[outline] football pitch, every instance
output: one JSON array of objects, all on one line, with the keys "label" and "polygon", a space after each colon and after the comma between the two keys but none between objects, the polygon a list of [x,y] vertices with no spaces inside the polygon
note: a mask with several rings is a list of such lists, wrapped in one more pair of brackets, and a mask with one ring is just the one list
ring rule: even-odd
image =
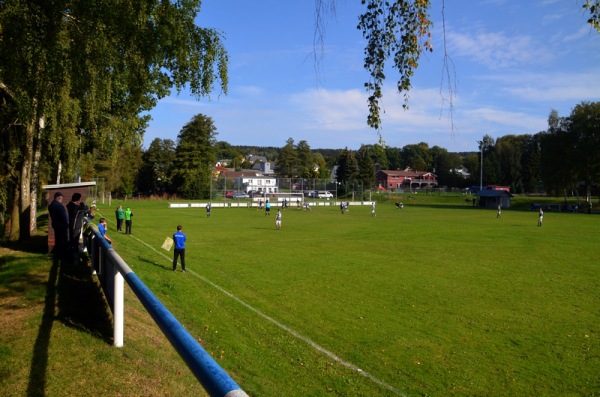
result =
[{"label": "football pitch", "polygon": [[[270,217],[254,208],[213,208],[210,219],[203,208],[169,208],[166,201],[127,201],[134,214],[132,237],[115,232],[114,206],[99,205],[99,212],[107,218],[115,249],[141,279],[249,395],[261,396],[526,395],[593,395],[600,392],[600,309],[599,244],[600,218],[596,215],[546,212],[543,227],[537,227],[537,213],[505,209],[497,220],[495,211],[462,206],[407,205],[400,211],[391,203],[378,205],[375,218],[369,206],[353,206],[343,216],[337,206],[318,207],[309,212],[292,206],[283,211],[282,230],[275,230],[275,207]],[[172,235],[179,223],[187,236],[186,255],[187,273],[171,270],[172,253],[159,248],[167,236]]]}]

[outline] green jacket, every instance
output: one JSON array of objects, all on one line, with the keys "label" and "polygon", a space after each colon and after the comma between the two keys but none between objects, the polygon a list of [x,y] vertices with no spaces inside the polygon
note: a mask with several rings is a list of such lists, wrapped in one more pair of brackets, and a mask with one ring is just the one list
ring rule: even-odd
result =
[{"label": "green jacket", "polygon": [[130,221],[132,216],[133,216],[133,214],[131,210],[129,209],[131,208],[127,208],[127,210],[125,212],[125,219],[126,221]]},{"label": "green jacket", "polygon": [[122,208],[118,208],[116,211],[117,217],[119,219],[124,219],[125,217],[125,212]]}]

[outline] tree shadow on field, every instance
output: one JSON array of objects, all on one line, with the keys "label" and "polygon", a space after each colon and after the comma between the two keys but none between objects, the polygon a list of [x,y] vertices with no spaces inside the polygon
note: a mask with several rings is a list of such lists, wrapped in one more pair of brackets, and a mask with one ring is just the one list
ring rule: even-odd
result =
[{"label": "tree shadow on field", "polygon": [[34,345],[27,392],[27,396],[44,396],[46,387],[49,349],[52,327],[57,320],[69,327],[89,334],[101,339],[108,344],[112,343],[112,319],[105,299],[99,284],[93,277],[87,262],[75,264],[53,259],[47,282],[43,313],[36,340]]},{"label": "tree shadow on field", "polygon": [[2,245],[14,251],[24,252],[38,254],[44,254],[48,252],[48,239],[46,235],[39,235],[37,236],[29,237],[29,238],[17,241],[6,241]]},{"label": "tree shadow on field", "polygon": [[162,270],[167,270],[172,271],[172,268],[152,261],[142,257],[138,257],[139,261],[145,263],[149,264],[161,269]]}]

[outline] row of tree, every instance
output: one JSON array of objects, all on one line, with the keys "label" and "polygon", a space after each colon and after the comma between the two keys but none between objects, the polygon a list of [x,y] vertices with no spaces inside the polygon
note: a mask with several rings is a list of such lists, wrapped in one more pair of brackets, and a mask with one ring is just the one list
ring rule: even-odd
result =
[{"label": "row of tree", "polygon": [[[311,149],[307,141],[294,142],[290,137],[283,147],[235,147],[216,139],[217,132],[211,118],[200,113],[182,128],[176,143],[168,139],[155,139],[146,151],[127,152],[131,164],[141,164],[138,172],[132,169],[133,175],[121,175],[121,180],[108,184],[117,195],[169,193],[188,198],[208,197],[211,171],[218,158],[231,160],[230,167],[239,170],[253,167],[248,160],[249,154],[261,155],[276,164],[276,176],[283,178],[334,178],[341,182],[359,182],[365,189],[376,188],[376,168],[398,170],[409,168],[436,173],[440,185],[449,188],[462,188],[483,183],[510,186],[513,193],[530,193],[547,192],[555,195],[576,190],[583,194],[590,192],[600,178],[600,103],[585,102],[576,106],[569,117],[561,117],[554,111],[549,115],[549,130],[533,134],[507,135],[494,139],[488,135],[482,137],[480,152],[452,153],[438,146],[429,147],[427,143],[410,144],[400,148],[371,144],[362,145],[358,150],[340,149]],[[458,171],[465,167],[470,174],[466,177]],[[330,172],[336,167],[335,176]],[[131,185],[132,180],[138,183]]]}]

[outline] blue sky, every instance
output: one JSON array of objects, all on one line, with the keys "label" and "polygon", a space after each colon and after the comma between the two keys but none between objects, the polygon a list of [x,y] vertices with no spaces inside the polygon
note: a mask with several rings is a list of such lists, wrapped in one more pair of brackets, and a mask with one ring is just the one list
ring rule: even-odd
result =
[{"label": "blue sky", "polygon": [[[387,145],[396,147],[423,142],[453,151],[478,151],[477,141],[487,134],[495,138],[509,134],[534,134],[547,128],[547,119],[551,109],[556,109],[560,116],[568,116],[574,106],[584,101],[600,101],[600,35],[586,23],[587,17],[581,9],[581,0],[447,0],[444,8],[446,25],[446,50],[454,66],[452,81],[455,85],[454,114],[450,118],[448,86],[443,69],[442,1],[434,0],[430,12],[434,25],[432,31],[434,53],[424,55],[413,78],[408,111],[402,108],[404,98],[395,91],[397,76],[390,68],[383,99],[382,136]],[[145,148],[155,137],[176,140],[180,130],[195,115],[201,113],[212,118],[217,129],[217,140],[232,144],[282,147],[290,136],[296,143],[305,139],[312,148],[343,148],[358,149],[360,145],[378,143],[378,133],[367,126],[367,95],[362,86],[369,77],[362,67],[364,40],[356,27],[362,7],[359,0],[338,0],[335,16],[328,18],[322,59],[318,62],[314,61],[315,2],[306,0],[204,0],[196,24],[222,31],[230,59],[228,95],[222,95],[217,87],[210,98],[194,99],[184,92],[162,99],[151,113],[153,119],[143,138]]]}]

